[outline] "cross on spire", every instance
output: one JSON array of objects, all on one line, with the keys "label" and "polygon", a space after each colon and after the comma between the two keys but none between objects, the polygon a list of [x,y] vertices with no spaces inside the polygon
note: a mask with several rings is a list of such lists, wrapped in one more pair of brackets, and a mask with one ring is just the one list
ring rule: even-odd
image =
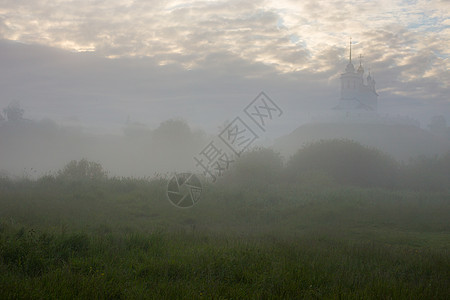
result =
[{"label": "cross on spire", "polygon": [[351,64],[351,47],[352,43],[351,42],[352,38],[350,36],[350,44],[349,42],[350,46],[350,51],[349,58]]}]

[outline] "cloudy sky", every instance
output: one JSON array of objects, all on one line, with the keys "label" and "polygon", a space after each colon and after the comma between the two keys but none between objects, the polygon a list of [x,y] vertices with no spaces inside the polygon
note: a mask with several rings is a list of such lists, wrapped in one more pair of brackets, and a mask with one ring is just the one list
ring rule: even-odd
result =
[{"label": "cloudy sky", "polygon": [[49,118],[58,122],[107,129],[120,129],[127,119],[154,127],[167,118],[183,118],[193,125],[214,133],[219,126],[239,113],[260,91],[264,91],[283,108],[285,115],[273,126],[276,133],[289,132],[312,117],[336,106],[339,95],[339,76],[348,61],[348,43],[351,35],[355,64],[360,53],[366,71],[370,69],[376,80],[380,112],[415,117],[424,128],[434,114],[444,114],[450,122],[450,49],[450,1],[442,0],[424,1],[344,1],[288,0],[210,1],[89,0],[0,0],[0,109],[17,99],[26,112],[25,117],[33,119]]}]

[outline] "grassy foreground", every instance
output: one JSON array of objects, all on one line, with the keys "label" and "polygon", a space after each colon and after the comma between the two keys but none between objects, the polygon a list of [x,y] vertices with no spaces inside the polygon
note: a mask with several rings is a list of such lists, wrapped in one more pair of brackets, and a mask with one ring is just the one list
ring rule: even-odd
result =
[{"label": "grassy foreground", "polygon": [[68,182],[49,177],[35,181],[0,179],[0,298],[66,299],[77,298],[123,299],[128,298],[179,299],[243,299],[363,298],[380,299],[446,299],[450,293],[450,195],[445,193],[417,192],[331,186],[272,185],[256,188],[240,189],[218,184],[205,186],[203,197],[195,207],[186,210],[174,208],[165,198],[165,180],[110,179],[94,182]]}]

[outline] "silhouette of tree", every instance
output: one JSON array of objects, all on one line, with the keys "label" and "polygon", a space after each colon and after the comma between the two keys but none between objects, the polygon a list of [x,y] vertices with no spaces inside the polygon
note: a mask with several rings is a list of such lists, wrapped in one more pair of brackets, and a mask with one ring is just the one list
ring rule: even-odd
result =
[{"label": "silhouette of tree", "polygon": [[107,178],[107,174],[104,170],[101,164],[94,162],[89,161],[85,159],[83,159],[79,161],[74,160],[68,163],[63,169],[58,172],[58,176],[61,178],[73,180],[85,180],[83,179],[92,180],[99,180]]},{"label": "silhouette of tree", "polygon": [[286,172],[291,181],[299,181],[303,176],[307,176],[313,172],[320,172],[329,176],[338,183],[346,185],[352,185],[368,187],[393,187],[397,184],[398,166],[397,162],[392,158],[386,154],[378,150],[364,146],[355,141],[342,139],[334,139],[332,140],[323,140],[306,145],[290,158],[287,164]]},{"label": "silhouette of tree", "polygon": [[6,115],[8,121],[13,121],[11,122],[23,120],[23,117],[24,111],[20,106],[19,102],[15,101],[13,101],[3,110],[5,115]]},{"label": "silhouette of tree", "polygon": [[229,170],[225,171],[224,176],[220,179],[224,184],[235,185],[243,187],[255,186],[258,187],[263,187],[268,185],[277,183],[281,180],[283,171],[283,161],[281,155],[271,149],[263,148],[255,148],[247,152],[244,152],[239,158],[235,157],[228,157],[231,161]]}]

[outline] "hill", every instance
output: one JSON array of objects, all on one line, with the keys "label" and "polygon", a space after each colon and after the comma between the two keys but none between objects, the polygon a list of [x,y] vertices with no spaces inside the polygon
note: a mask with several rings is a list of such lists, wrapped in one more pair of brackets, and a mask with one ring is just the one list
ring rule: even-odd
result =
[{"label": "hill", "polygon": [[450,150],[450,140],[443,137],[434,135],[428,131],[415,126],[405,125],[371,124],[356,123],[309,123],[301,126],[288,135],[278,138],[274,144],[274,149],[281,152],[282,156],[289,157],[303,146],[315,141],[340,138],[354,140],[366,146],[377,148],[398,160],[405,161],[409,159],[420,155],[431,156],[440,155]]}]

